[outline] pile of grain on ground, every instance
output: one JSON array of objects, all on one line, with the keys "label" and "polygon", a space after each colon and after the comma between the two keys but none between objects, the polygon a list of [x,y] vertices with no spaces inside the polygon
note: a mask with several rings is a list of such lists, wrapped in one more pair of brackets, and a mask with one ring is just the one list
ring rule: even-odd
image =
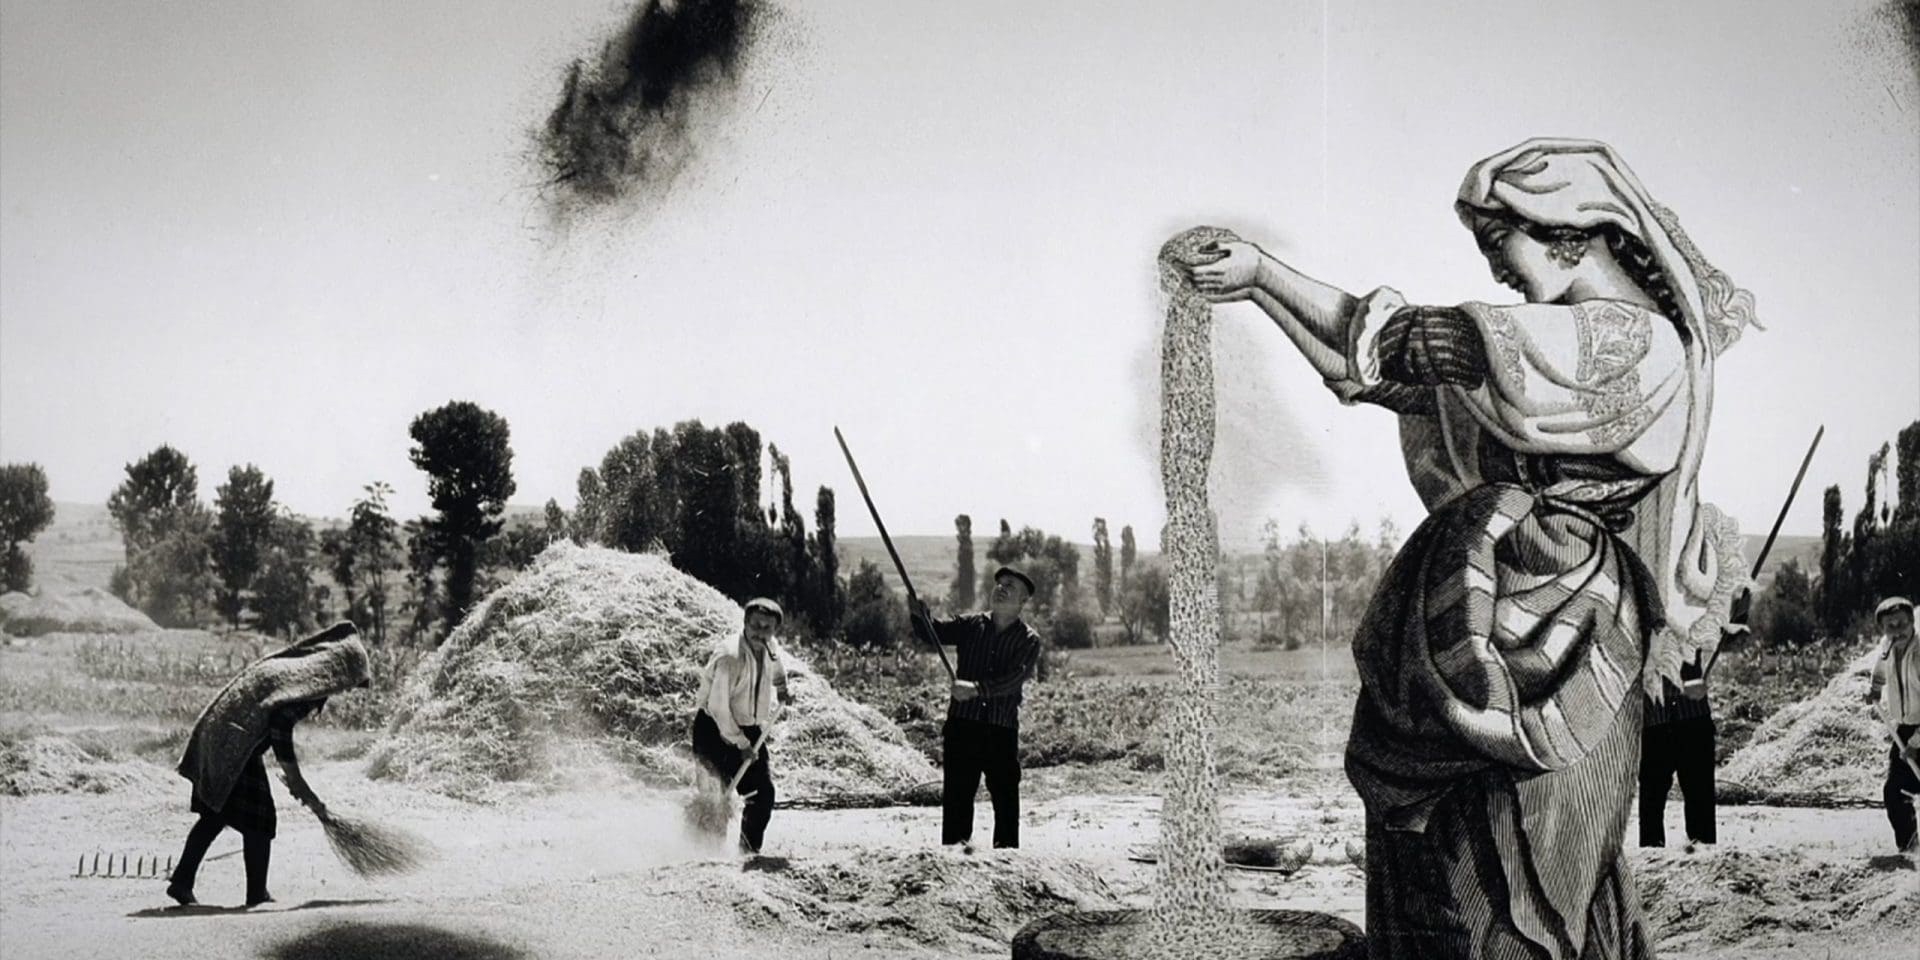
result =
[{"label": "pile of grain on ground", "polygon": [[43,591],[36,594],[12,592],[0,596],[0,631],[16,636],[28,637],[54,633],[134,633],[159,631],[158,626],[147,616],[98,587],[87,587],[69,594],[57,595]]},{"label": "pile of grain on ground", "polygon": [[118,759],[97,747],[91,750],[67,736],[47,733],[40,734],[0,736],[0,795],[15,796],[55,793],[106,793],[131,788],[185,786],[172,772],[156,764],[136,759]]},{"label": "pile of grain on ground", "polygon": [[1841,802],[1878,803],[1891,742],[1873,707],[1865,701],[1873,657],[1871,652],[1854,661],[1814,696],[1779,709],[1756,730],[1748,744],[1730,758],[1718,775],[1722,794],[1760,802],[1819,799]]},{"label": "pile of grain on ground", "polygon": [[[385,735],[372,754],[370,774],[414,783],[452,795],[480,799],[499,795],[504,785],[571,782],[589,771],[615,769],[667,786],[690,782],[691,764],[685,746],[702,670],[714,649],[740,635],[742,608],[706,584],[675,570],[665,558],[560,543],[487,599],[409,679]],[[790,798],[849,791],[883,793],[934,779],[934,769],[887,718],[839,694],[790,651],[784,655],[794,701],[770,740],[779,792]]]},{"label": "pile of grain on ground", "polygon": [[1097,873],[1075,861],[1027,852],[1015,856],[967,855],[951,849],[871,850],[837,860],[760,860],[744,871],[732,862],[665,868],[659,889],[709,902],[730,903],[748,925],[784,930],[807,929],[840,933],[876,933],[932,949],[1003,951],[1018,928],[1042,916],[1063,911],[1118,908],[1120,900]]},{"label": "pile of grain on ground", "polygon": [[1915,910],[1916,875],[1910,860],[1896,856],[1867,859],[1818,860],[1798,851],[1774,849],[1760,852],[1715,849],[1689,854],[1674,850],[1642,851],[1634,870],[1650,929],[1658,932],[1663,953],[1734,945],[1759,936],[1784,932],[1860,929],[1909,930],[1920,939],[1920,911]]}]

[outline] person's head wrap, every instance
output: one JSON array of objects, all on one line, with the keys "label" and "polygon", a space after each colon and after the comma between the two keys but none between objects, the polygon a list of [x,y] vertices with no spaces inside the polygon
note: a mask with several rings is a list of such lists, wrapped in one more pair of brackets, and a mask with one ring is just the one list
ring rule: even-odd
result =
[{"label": "person's head wrap", "polygon": [[1711,505],[1698,503],[1697,481],[1712,403],[1714,359],[1755,325],[1753,297],[1705,260],[1680,227],[1673,213],[1654,201],[1612,147],[1598,141],[1542,138],[1529,140],[1478,162],[1467,172],[1455,208],[1466,226],[1487,215],[1513,217],[1543,226],[1589,230],[1611,224],[1645,246],[1680,309],[1691,384],[1691,411],[1673,483],[1672,508],[1656,545],[1642,540],[1643,558],[1659,582],[1665,623],[1649,667],[1677,676],[1680,661],[1716,645],[1733,597],[1749,576],[1739,548],[1736,525]]},{"label": "person's head wrap", "polygon": [[1681,228],[1673,213],[1653,200],[1611,146],[1594,140],[1532,139],[1486,159],[1470,168],[1459,193],[1456,211],[1471,228],[1474,216],[1509,215],[1543,226],[1592,230],[1605,224],[1617,227],[1650,250],[1686,314],[1687,333],[1710,343],[1716,356],[1737,341],[1747,326],[1758,327],[1752,295],[1706,261]]},{"label": "person's head wrap", "polygon": [[1890,596],[1881,601],[1877,607],[1875,613],[1876,622],[1882,617],[1890,613],[1901,610],[1905,610],[1911,613],[1914,609],[1913,602],[1902,596]]},{"label": "person's head wrap", "polygon": [[250,668],[270,690],[262,693],[262,702],[268,707],[308,700],[323,699],[355,688],[371,686],[370,656],[358,635],[357,627],[351,621],[340,621],[331,626],[266,656]]}]

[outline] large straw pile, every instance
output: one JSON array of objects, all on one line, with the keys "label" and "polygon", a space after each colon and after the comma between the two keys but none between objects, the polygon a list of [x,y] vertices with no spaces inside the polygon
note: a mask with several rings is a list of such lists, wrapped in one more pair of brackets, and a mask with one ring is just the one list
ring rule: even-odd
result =
[{"label": "large straw pile", "polygon": [[106,634],[156,632],[160,629],[149,617],[97,587],[88,587],[71,594],[57,595],[43,591],[36,594],[12,592],[0,596],[0,630],[15,636],[29,637],[55,633],[83,633]]},{"label": "large straw pile", "polygon": [[1734,754],[1719,773],[1719,793],[1727,800],[1789,804],[1878,805],[1891,742],[1873,706],[1865,702],[1873,653],[1858,658],[1814,696],[1784,707],[1763,722],[1747,745]]},{"label": "large straw pile", "polygon": [[[416,783],[451,795],[483,800],[498,795],[503,785],[567,783],[593,771],[622,770],[663,786],[689,783],[692,767],[684,748],[703,666],[719,642],[731,642],[742,630],[742,609],[716,590],[676,570],[663,558],[560,543],[487,599],[409,679],[386,735],[373,753],[371,775]],[[784,653],[794,702],[770,739],[777,785],[783,797],[899,790],[936,777],[928,762],[885,717],[838,694],[792,653]]]}]

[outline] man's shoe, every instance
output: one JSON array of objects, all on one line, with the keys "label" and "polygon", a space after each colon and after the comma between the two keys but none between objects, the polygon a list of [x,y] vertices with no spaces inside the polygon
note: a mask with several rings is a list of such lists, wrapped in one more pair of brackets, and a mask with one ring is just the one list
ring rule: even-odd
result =
[{"label": "man's shoe", "polygon": [[269,894],[264,894],[257,897],[249,897],[244,905],[248,908],[252,908],[263,904],[276,902],[274,897]]},{"label": "man's shoe", "polygon": [[198,902],[190,888],[181,886],[177,883],[171,882],[166,889],[166,894],[181,906],[189,906],[194,905]]}]

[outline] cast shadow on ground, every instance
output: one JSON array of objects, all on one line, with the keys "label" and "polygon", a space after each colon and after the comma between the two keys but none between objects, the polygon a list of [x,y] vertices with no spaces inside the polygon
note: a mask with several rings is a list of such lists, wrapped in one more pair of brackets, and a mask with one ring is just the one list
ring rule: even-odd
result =
[{"label": "cast shadow on ground", "polygon": [[1907,854],[1873,855],[1869,860],[1869,866],[1874,869],[1883,871],[1894,870],[1904,870],[1911,871],[1916,869],[1914,861]]},{"label": "cast shadow on ground", "polygon": [[340,922],[315,928],[269,947],[260,955],[262,960],[413,960],[418,957],[439,960],[525,960],[529,955],[519,948],[468,933],[457,932],[416,923],[385,923],[363,924]]},{"label": "cast shadow on ground", "polygon": [[790,868],[790,858],[771,856],[759,856],[747,860],[743,863],[741,868],[743,872],[784,872]]},{"label": "cast shadow on ground", "polygon": [[322,908],[375,905],[392,902],[386,899],[347,899],[343,900],[309,900],[296,905],[282,908],[266,907],[224,906],[201,903],[149,908],[130,913],[127,917],[135,919],[172,919],[177,918],[286,912]]},{"label": "cast shadow on ground", "polygon": [[253,909],[242,906],[224,906],[204,904],[183,905],[147,908],[129,913],[128,917],[134,919],[170,919],[251,913]]}]

